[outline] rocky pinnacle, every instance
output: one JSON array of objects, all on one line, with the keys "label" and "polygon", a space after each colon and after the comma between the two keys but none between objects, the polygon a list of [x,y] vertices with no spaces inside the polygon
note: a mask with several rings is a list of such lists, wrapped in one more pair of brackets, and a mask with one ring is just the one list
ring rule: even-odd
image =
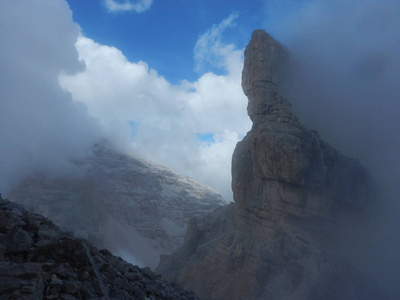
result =
[{"label": "rocky pinnacle", "polygon": [[[368,197],[366,187],[367,174],[362,166],[356,161],[341,155],[327,143],[323,141],[315,131],[306,129],[292,112],[290,103],[279,94],[279,80],[281,68],[287,59],[288,53],[285,47],[275,40],[263,30],[256,30],[253,34],[251,40],[246,48],[242,80],[243,91],[248,96],[248,113],[253,122],[253,128],[242,141],[237,144],[232,161],[232,185],[235,201],[239,204],[254,206],[274,212],[302,215],[328,215],[332,213],[332,208],[338,203],[345,203],[355,206],[365,206]],[[311,196],[318,191],[324,191],[316,198]]]},{"label": "rocky pinnacle", "polygon": [[267,109],[270,104],[269,101],[273,99],[264,96],[266,92],[277,92],[277,88],[280,69],[288,56],[288,53],[285,47],[275,40],[267,33],[263,30],[255,30],[252,35],[252,38],[245,51],[244,67],[242,73],[242,87],[245,94],[249,98],[248,110],[248,114],[253,121],[255,116],[265,114]]},{"label": "rocky pinnacle", "polygon": [[158,270],[167,278],[195,291],[203,299],[258,299],[281,300],[285,299],[308,300],[328,299],[333,300],[385,299],[383,293],[375,284],[349,264],[338,258],[336,249],[331,244],[339,245],[343,243],[339,227],[349,229],[342,217],[354,221],[356,215],[363,215],[368,201],[368,174],[358,161],[339,154],[335,149],[321,139],[315,131],[306,129],[292,112],[290,103],[279,94],[280,69],[288,56],[286,48],[263,30],[255,30],[245,52],[245,58],[242,76],[242,87],[248,98],[248,113],[253,123],[252,128],[236,147],[232,159],[232,186],[235,203],[217,210],[210,215],[197,221],[191,220],[185,243],[176,253],[162,258]]}]

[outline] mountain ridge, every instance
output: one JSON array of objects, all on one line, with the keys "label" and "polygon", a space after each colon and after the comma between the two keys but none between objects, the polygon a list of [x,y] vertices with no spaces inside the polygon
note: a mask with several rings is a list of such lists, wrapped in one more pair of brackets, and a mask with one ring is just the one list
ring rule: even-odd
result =
[{"label": "mountain ridge", "polygon": [[63,228],[72,231],[78,236],[89,239],[97,246],[106,248],[132,262],[145,266],[156,267],[160,254],[169,253],[183,243],[186,224],[189,218],[206,214],[216,207],[227,203],[214,190],[187,177],[177,174],[167,167],[148,162],[142,159],[138,159],[117,151],[105,140],[93,146],[91,154],[76,163],[82,174],[78,176],[51,178],[44,175],[29,177],[11,192],[8,198],[24,205],[32,211],[43,214],[51,218]]}]

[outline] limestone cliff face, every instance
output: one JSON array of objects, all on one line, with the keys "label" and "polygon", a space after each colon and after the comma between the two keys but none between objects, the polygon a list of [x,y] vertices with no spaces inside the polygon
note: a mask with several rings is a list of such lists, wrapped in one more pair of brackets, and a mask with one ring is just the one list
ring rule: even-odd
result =
[{"label": "limestone cliff face", "polygon": [[330,245],[339,223],[345,218],[362,213],[368,202],[368,174],[357,161],[341,155],[321,139],[316,132],[307,130],[291,112],[290,103],[279,95],[278,90],[280,68],[288,56],[287,49],[262,30],[256,30],[246,50],[242,79],[242,87],[249,100],[248,113],[253,123],[253,127],[243,140],[237,144],[232,161],[232,186],[235,203],[217,210],[206,218],[191,221],[184,246],[177,253],[162,258],[158,270],[167,278],[195,291],[203,299],[384,299],[385,297],[376,285],[348,264],[336,259],[335,252]]},{"label": "limestone cliff face", "polygon": [[242,87],[249,100],[248,107],[248,113],[253,122],[253,128],[237,146],[234,153],[232,163],[232,185],[235,202],[239,205],[245,205],[255,207],[279,214],[291,214],[299,216],[330,216],[337,205],[343,204],[361,208],[367,204],[368,197],[366,172],[358,162],[338,154],[330,145],[321,140],[317,133],[304,128],[297,118],[291,111],[289,102],[281,97],[278,92],[278,82],[280,67],[287,56],[286,49],[264,31],[259,30],[254,32],[251,40],[245,51],[245,58],[242,76]]}]

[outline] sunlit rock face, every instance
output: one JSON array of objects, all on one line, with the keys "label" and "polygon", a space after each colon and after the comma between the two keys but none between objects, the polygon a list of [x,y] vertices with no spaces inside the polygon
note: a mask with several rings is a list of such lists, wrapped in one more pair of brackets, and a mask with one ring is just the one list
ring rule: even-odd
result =
[{"label": "sunlit rock face", "polygon": [[9,195],[9,199],[21,203],[31,210],[51,218],[63,228],[74,232],[76,236],[87,238],[97,246],[106,248],[136,265],[153,267],[157,266],[160,254],[169,254],[183,243],[187,221],[192,217],[205,215],[217,207],[227,203],[214,190],[189,178],[175,173],[171,169],[117,151],[105,140],[94,146],[87,158],[76,163],[80,176],[63,176],[52,178],[42,174],[28,178]]},{"label": "sunlit rock face", "polygon": [[342,299],[386,299],[380,289],[369,279],[350,265],[336,258],[336,248],[331,245],[340,243],[341,229],[346,219],[363,215],[369,200],[369,178],[367,172],[357,161],[341,155],[314,132],[306,129],[291,112],[290,103],[279,95],[280,68],[288,57],[287,49],[262,30],[256,30],[246,50],[242,79],[242,87],[249,100],[248,113],[253,123],[253,127],[243,140],[237,144],[232,161],[232,186],[235,203],[217,210],[205,218],[192,220],[188,229],[184,246],[173,255],[163,257],[157,270],[167,278],[195,291],[202,299]]}]

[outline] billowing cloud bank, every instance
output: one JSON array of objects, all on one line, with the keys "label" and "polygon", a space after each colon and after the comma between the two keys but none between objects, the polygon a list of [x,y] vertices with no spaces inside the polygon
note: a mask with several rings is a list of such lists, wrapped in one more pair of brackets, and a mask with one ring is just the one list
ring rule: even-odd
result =
[{"label": "billowing cloud bank", "polygon": [[[45,172],[56,176],[74,171],[71,161],[85,154],[92,143],[101,137],[107,138],[119,146],[151,160],[168,165],[177,171],[212,186],[228,200],[232,198],[230,187],[230,160],[235,144],[251,126],[246,114],[246,100],[240,88],[240,76],[243,52],[221,42],[222,27],[216,25],[203,35],[213,34],[215,40],[209,40],[208,44],[213,46],[211,54],[225,74],[204,73],[196,82],[183,81],[177,85],[172,85],[144,62],[129,62],[118,49],[98,44],[91,39],[81,36],[79,26],[72,22],[72,13],[65,1],[42,0],[34,3],[18,0],[1,2],[1,22],[0,35],[4,44],[0,49],[2,72],[1,87],[1,120],[0,135],[2,143],[0,162],[2,171],[0,179],[0,191],[5,194],[21,179],[35,172]],[[222,22],[228,27],[236,16],[231,16]],[[205,48],[194,51],[207,55]]]},{"label": "billowing cloud bank", "polygon": [[[228,200],[232,199],[230,184],[231,178],[230,170],[231,156],[236,144],[251,127],[246,112],[247,101],[241,89],[242,50],[235,49],[233,45],[224,45],[219,36],[224,31],[215,26],[198,39],[204,41],[204,36],[213,35],[213,39],[207,41],[212,55],[227,75],[217,75],[213,73],[205,73],[195,82],[182,81],[179,85],[172,85],[144,62],[129,62],[119,50],[112,47],[101,45],[86,37],[80,37],[77,43],[80,59],[84,61],[87,67],[86,71],[71,76],[67,75],[60,77],[61,85],[73,94],[75,100],[85,103],[89,109],[91,115],[98,119],[107,133],[108,138],[115,143],[126,147],[127,143],[132,146],[135,153],[146,158],[169,166],[182,174],[190,176],[213,187]],[[199,57],[207,56],[205,47],[199,47],[197,51]],[[231,22],[234,18],[229,17],[223,23]]]},{"label": "billowing cloud bank", "polygon": [[[371,231],[362,233],[368,241],[368,245],[360,243],[355,239],[352,246],[353,255],[361,261],[362,265],[378,278],[394,299],[398,299],[400,290],[396,281],[400,276],[400,260],[398,253],[400,246],[400,224],[398,220],[400,185],[400,157],[398,153],[400,149],[400,90],[399,86],[400,72],[400,2],[392,0],[343,1],[307,1],[288,17],[275,21],[274,25],[277,35],[282,38],[290,50],[292,59],[285,88],[285,93],[293,104],[293,108],[307,126],[320,132],[323,137],[341,151],[361,161],[369,170],[378,188],[378,207],[370,207],[373,213],[380,213],[381,221],[371,226]],[[288,3],[293,1],[282,1]]]},{"label": "billowing cloud bank", "polygon": [[20,179],[34,172],[42,171],[55,175],[74,171],[70,161],[82,155],[101,134],[96,123],[89,115],[84,105],[73,101],[71,96],[60,87],[58,77],[60,73],[72,74],[83,70],[84,66],[78,59],[78,55],[74,44],[80,31],[78,26],[72,22],[72,13],[64,0],[52,0],[30,1],[14,0],[16,1],[0,1],[0,39],[2,44],[0,48],[0,142],[0,192],[6,194]]}]

